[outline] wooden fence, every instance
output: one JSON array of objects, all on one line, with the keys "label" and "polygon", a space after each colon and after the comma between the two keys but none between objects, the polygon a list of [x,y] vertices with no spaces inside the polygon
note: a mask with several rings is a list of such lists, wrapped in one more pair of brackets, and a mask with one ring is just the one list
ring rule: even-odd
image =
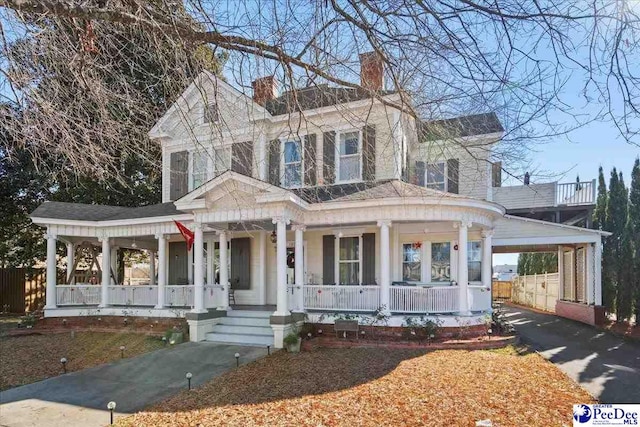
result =
[{"label": "wooden fence", "polygon": [[527,306],[550,312],[555,312],[555,306],[558,298],[559,280],[559,273],[547,273],[534,275],[518,276],[514,279],[512,287],[512,295],[511,300],[516,303]]},{"label": "wooden fence", "polygon": [[492,281],[492,300],[510,300],[512,295],[512,281]]},{"label": "wooden fence", "polygon": [[42,307],[45,302],[45,283],[46,273],[44,269],[24,268],[0,268],[0,311],[20,314],[33,311]]}]

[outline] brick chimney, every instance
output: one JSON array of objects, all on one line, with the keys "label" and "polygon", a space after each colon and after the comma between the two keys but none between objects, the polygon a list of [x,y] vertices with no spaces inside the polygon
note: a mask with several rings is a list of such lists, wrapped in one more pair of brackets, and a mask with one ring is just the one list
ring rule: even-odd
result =
[{"label": "brick chimney", "polygon": [[253,100],[260,105],[263,106],[265,105],[267,101],[277,98],[277,82],[274,76],[268,76],[257,79],[252,82],[253,94]]},{"label": "brick chimney", "polygon": [[366,89],[374,91],[381,91],[383,88],[383,74],[384,72],[383,59],[374,51],[365,53],[359,55],[361,69],[360,74],[361,86]]}]

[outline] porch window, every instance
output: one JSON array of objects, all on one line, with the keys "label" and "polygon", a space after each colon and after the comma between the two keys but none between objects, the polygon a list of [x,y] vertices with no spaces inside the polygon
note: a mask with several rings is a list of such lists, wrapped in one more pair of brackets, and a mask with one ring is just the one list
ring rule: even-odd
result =
[{"label": "porch window", "polygon": [[302,176],[303,170],[301,150],[301,145],[299,140],[289,140],[284,142],[283,148],[284,156],[284,187],[289,188],[302,187]]},{"label": "porch window", "polygon": [[207,181],[207,174],[208,156],[206,152],[192,152],[192,189],[196,189]]},{"label": "porch window", "polygon": [[421,249],[418,244],[408,243],[403,245],[403,259],[402,263],[403,281],[417,282],[421,281]]},{"label": "porch window", "polygon": [[468,271],[468,278],[469,282],[481,281],[481,268],[482,246],[481,241],[469,241],[467,247]]},{"label": "porch window", "polygon": [[446,173],[446,162],[437,162],[439,163],[427,164],[425,172],[425,179],[426,187],[429,188],[442,191],[447,191],[446,186],[447,186]]},{"label": "porch window", "polygon": [[219,175],[226,171],[231,169],[231,147],[224,147],[222,148],[218,148],[214,150],[214,167],[215,175]]},{"label": "porch window", "polygon": [[451,257],[451,246],[450,242],[444,242],[440,243],[432,243],[431,250],[432,248],[431,265],[431,282],[447,282],[451,281],[451,265],[450,261]]},{"label": "porch window", "polygon": [[340,133],[340,139],[338,157],[339,181],[343,182],[348,181],[357,181],[361,180],[362,159],[361,144],[361,135],[359,131]]},{"label": "porch window", "polygon": [[360,237],[343,237],[339,239],[339,284],[360,284]]}]

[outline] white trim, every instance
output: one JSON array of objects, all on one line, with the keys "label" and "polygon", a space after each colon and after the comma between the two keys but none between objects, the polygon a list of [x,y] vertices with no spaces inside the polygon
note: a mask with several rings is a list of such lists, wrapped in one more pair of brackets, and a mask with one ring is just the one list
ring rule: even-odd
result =
[{"label": "white trim", "polygon": [[183,221],[193,221],[193,215],[183,213],[174,215],[166,216],[149,217],[130,219],[95,221],[48,218],[36,217],[31,217],[32,222],[36,224],[59,225],[86,227],[98,227],[100,228],[114,226],[124,226],[148,224],[156,224],[168,222],[173,223],[174,220]]},{"label": "white trim", "polygon": [[520,246],[543,245],[570,244],[587,243],[595,243],[600,240],[600,236],[582,236],[575,235],[571,236],[557,236],[510,238],[497,238],[494,236],[492,244],[493,247],[500,246]]},{"label": "white trim", "polygon": [[504,216],[505,219],[516,220],[544,225],[547,226],[553,226],[575,231],[584,232],[592,234],[598,234],[606,237],[611,235],[612,233],[605,231],[584,228],[580,227],[557,223],[517,216],[506,214]]}]

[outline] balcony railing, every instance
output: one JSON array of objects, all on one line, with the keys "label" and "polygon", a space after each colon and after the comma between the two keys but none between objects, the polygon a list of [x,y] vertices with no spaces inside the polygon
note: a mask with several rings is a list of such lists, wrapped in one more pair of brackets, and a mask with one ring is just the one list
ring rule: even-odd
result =
[{"label": "balcony railing", "polygon": [[591,204],[595,204],[596,198],[596,181],[594,181],[567,183],[556,183],[556,205],[560,206],[587,205]]}]

